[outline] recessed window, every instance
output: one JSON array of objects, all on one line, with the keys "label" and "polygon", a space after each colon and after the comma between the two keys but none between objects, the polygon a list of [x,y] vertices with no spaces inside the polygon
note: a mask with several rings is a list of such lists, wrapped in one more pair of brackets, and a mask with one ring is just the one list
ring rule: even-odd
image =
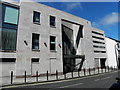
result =
[{"label": "recessed window", "polygon": [[54,26],[55,28],[55,17],[54,16],[50,16],[50,26]]},{"label": "recessed window", "polygon": [[94,43],[101,44],[106,44],[104,42],[94,41],[92,42]]},{"label": "recessed window", "polygon": [[95,34],[102,35],[103,37],[104,34],[98,32],[93,31],[91,32]]},{"label": "recessed window", "polygon": [[32,49],[39,50],[39,34],[37,34],[33,33],[32,36]]},{"label": "recessed window", "polygon": [[50,50],[51,50],[55,51],[56,49],[56,42],[55,41],[56,37],[54,36],[50,36]]},{"label": "recessed window", "polygon": [[35,11],[34,10],[33,18],[33,22],[39,24],[40,22],[40,13]]},{"label": "recessed window", "polygon": [[105,39],[101,37],[91,36],[96,39],[104,40]]},{"label": "recessed window", "polygon": [[94,48],[105,48],[105,46],[99,46],[93,45]]},{"label": "recessed window", "polygon": [[16,58],[0,58],[0,62],[16,62]]},{"label": "recessed window", "polygon": [[106,51],[93,51],[96,53],[106,53]]},{"label": "recessed window", "polygon": [[39,63],[39,58],[32,58],[31,62],[34,63]]}]

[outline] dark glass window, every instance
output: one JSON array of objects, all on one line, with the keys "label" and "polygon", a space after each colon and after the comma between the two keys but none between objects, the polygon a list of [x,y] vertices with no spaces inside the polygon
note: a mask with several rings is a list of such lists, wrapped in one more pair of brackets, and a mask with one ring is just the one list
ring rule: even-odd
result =
[{"label": "dark glass window", "polygon": [[101,44],[106,44],[104,42],[94,41],[92,42],[94,43]]},{"label": "dark glass window", "polygon": [[57,37],[51,36],[50,37],[50,50],[56,50],[56,45],[55,38]]},{"label": "dark glass window", "polygon": [[106,51],[93,51],[96,53],[106,53]]},{"label": "dark glass window", "polygon": [[34,63],[35,62],[39,63],[39,58],[32,58],[31,62]]},{"label": "dark glass window", "polygon": [[0,62],[16,62],[16,58],[2,58],[1,57]]},{"label": "dark glass window", "polygon": [[50,26],[55,26],[55,17],[54,16],[50,16]]},{"label": "dark glass window", "polygon": [[2,22],[1,20],[2,24],[2,27],[4,28],[0,28],[1,38],[0,50],[5,51],[12,51],[16,50],[17,35],[17,27],[18,21],[19,17],[18,19],[19,15],[19,9],[20,8],[11,6],[4,4],[2,4]]},{"label": "dark glass window", "polygon": [[33,32],[32,37],[32,49],[34,49],[38,50],[39,48],[39,34],[34,34]]},{"label": "dark glass window", "polygon": [[1,34],[2,32],[2,47],[0,49],[3,50],[16,50],[16,46],[17,36],[17,31],[13,29],[8,29],[2,28],[3,29],[0,29]]},{"label": "dark glass window", "polygon": [[103,37],[104,34],[98,32],[93,31],[91,32],[95,34],[102,35]]},{"label": "dark glass window", "polygon": [[93,47],[98,48],[106,48],[103,46],[99,46],[93,45]]},{"label": "dark glass window", "polygon": [[40,23],[40,13],[35,11],[34,10],[33,18],[33,22],[36,23]]}]

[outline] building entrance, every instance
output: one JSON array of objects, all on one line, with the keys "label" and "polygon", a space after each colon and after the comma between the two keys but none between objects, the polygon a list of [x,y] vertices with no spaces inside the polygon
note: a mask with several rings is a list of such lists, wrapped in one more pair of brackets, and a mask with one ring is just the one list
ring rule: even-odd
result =
[{"label": "building entrance", "polygon": [[100,60],[101,68],[105,68],[106,67],[105,62],[106,62],[106,58],[101,58]]}]

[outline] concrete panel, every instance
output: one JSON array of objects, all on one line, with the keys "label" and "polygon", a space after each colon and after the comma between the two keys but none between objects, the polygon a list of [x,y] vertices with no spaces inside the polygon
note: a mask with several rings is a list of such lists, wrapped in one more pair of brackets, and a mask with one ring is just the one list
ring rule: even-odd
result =
[{"label": "concrete panel", "polygon": [[[9,62],[11,63],[7,62],[9,63],[5,62],[1,63],[0,61],[0,66],[2,66],[2,76],[10,76],[11,75],[11,71],[15,71],[15,63]],[[15,75],[15,72],[14,73]]]}]

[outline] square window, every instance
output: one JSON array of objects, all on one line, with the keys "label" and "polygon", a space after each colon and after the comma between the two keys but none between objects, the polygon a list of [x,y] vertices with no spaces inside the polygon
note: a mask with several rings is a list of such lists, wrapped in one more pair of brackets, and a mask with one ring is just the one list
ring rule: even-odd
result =
[{"label": "square window", "polygon": [[33,21],[34,23],[38,23],[39,25],[40,21],[40,13],[35,11],[34,12],[33,17]]},{"label": "square window", "polygon": [[54,26],[55,28],[55,17],[54,16],[50,16],[50,26]]},{"label": "square window", "polygon": [[56,37],[54,36],[50,36],[50,50],[54,50],[55,52],[56,48],[56,42],[55,41]]},{"label": "square window", "polygon": [[33,33],[32,36],[32,49],[39,50],[39,34],[37,34]]}]

